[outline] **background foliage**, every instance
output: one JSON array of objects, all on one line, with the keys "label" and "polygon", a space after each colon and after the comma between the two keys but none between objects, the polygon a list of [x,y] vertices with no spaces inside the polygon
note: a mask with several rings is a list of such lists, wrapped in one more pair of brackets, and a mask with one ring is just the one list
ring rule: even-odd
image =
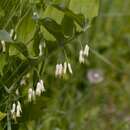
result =
[{"label": "background foliage", "polygon": [[[98,0],[71,0],[20,0],[0,0],[0,40],[5,40],[7,49],[4,54],[1,50],[0,57],[0,112],[1,129],[9,128],[11,122],[13,130],[65,130],[105,130],[128,130],[130,126],[129,121],[130,120],[129,113],[129,97],[129,50],[130,34],[129,27],[130,17],[129,10],[130,2],[127,0],[104,0],[100,2],[100,9]],[[29,87],[35,87],[39,78],[44,79],[46,91],[42,96],[37,98],[35,103],[27,103],[27,93]],[[73,70],[73,75],[66,74],[61,80],[54,77],[55,65],[58,63],[63,62],[67,60],[71,63]],[[19,100],[21,101],[23,111],[22,116],[15,122],[11,120],[7,121],[8,113],[13,102]],[[83,65],[78,63],[78,57],[80,49],[87,43],[90,47],[90,54]],[[103,81],[97,82],[91,77],[92,79],[88,76],[90,71],[99,73]],[[12,28],[16,31],[17,37],[15,41],[9,38],[9,33]],[[26,85],[22,86],[21,87],[20,82],[29,72],[30,76],[26,78]],[[43,45],[43,55],[39,57],[39,44]],[[20,96],[16,96],[15,92],[18,87],[21,95]],[[33,11],[37,13],[37,15],[33,15]]]}]

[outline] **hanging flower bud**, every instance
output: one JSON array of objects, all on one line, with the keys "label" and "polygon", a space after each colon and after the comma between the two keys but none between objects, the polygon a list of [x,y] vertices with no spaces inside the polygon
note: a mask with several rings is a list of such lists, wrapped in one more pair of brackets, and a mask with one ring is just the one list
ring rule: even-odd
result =
[{"label": "hanging flower bud", "polygon": [[29,102],[34,101],[36,100],[35,91],[31,88],[29,88],[28,91],[28,100]]},{"label": "hanging flower bud", "polygon": [[35,20],[39,19],[39,16],[37,12],[33,12],[33,19]]},{"label": "hanging flower bud", "polygon": [[84,63],[85,61],[84,57],[84,53],[83,50],[80,50],[79,55],[79,61],[80,63]]},{"label": "hanging flower bud", "polygon": [[28,91],[28,101],[31,102],[32,100],[32,96],[33,92],[32,88],[29,88]]},{"label": "hanging flower bud", "polygon": [[17,39],[17,35],[15,34],[14,36],[14,40],[16,40]]},{"label": "hanging flower bud", "polygon": [[40,96],[42,92],[42,88],[41,90],[42,87],[40,82],[38,82],[36,88],[36,95]]},{"label": "hanging flower bud", "polygon": [[35,101],[36,100],[35,91],[33,89],[32,94],[32,100]]},{"label": "hanging flower bud", "polygon": [[11,113],[12,119],[15,119],[16,117],[16,104],[14,102],[12,106]]},{"label": "hanging flower bud", "polygon": [[10,33],[10,37],[13,38],[14,34],[14,29],[11,29]]},{"label": "hanging flower bud", "polygon": [[61,78],[63,71],[63,65],[61,64],[59,64],[59,75]]},{"label": "hanging flower bud", "polygon": [[5,42],[4,40],[1,40],[2,47],[2,51],[5,52],[6,51],[6,47]]},{"label": "hanging flower bud", "polygon": [[14,40],[16,40],[17,36],[14,30],[15,29],[11,29],[10,33],[10,37]]},{"label": "hanging flower bud", "polygon": [[16,92],[15,92],[18,97],[19,95],[19,91],[20,90],[16,89]]},{"label": "hanging flower bud", "polygon": [[89,47],[86,43],[86,45],[84,49],[84,55],[87,56],[89,55]]},{"label": "hanging flower bud", "polygon": [[21,78],[20,85],[22,86],[26,85],[26,83],[25,76],[22,80]]},{"label": "hanging flower bud", "polygon": [[16,117],[20,117],[22,112],[21,105],[19,101],[17,103],[16,113]]},{"label": "hanging flower bud", "polygon": [[56,66],[55,73],[56,78],[58,76],[59,68],[59,64],[57,64]]},{"label": "hanging flower bud", "polygon": [[70,74],[74,73],[73,72],[71,66],[70,62],[69,64],[68,62],[68,69]]},{"label": "hanging flower bud", "polygon": [[11,111],[12,114],[15,113],[16,108],[16,104],[14,103],[13,103]]},{"label": "hanging flower bud", "polygon": [[64,68],[63,66],[64,70],[63,68],[63,73],[66,74],[67,68],[67,64],[68,63],[64,62]]},{"label": "hanging flower bud", "polygon": [[39,56],[42,56],[43,52],[42,50],[42,46],[43,45],[39,44]]},{"label": "hanging flower bud", "polygon": [[41,87],[41,91],[44,92],[45,92],[45,88],[43,82],[43,80],[40,80]]}]

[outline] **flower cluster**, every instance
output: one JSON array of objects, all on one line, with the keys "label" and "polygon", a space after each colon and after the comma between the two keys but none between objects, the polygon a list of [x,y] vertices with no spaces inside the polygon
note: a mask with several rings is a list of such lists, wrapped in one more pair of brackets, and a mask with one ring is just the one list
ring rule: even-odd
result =
[{"label": "flower cluster", "polygon": [[13,118],[15,121],[16,117],[20,117],[22,112],[21,105],[19,101],[18,100],[16,105],[16,103],[13,103],[11,111],[12,120]]},{"label": "flower cluster", "polygon": [[34,90],[31,88],[29,88],[28,93],[28,100],[29,102],[37,100],[36,99],[36,95],[39,96],[43,93],[41,92],[45,92],[45,88],[44,85],[43,80],[39,80],[36,86],[36,90]]},{"label": "flower cluster", "polygon": [[84,63],[85,61],[85,56],[88,57],[89,53],[89,45],[88,47],[87,43],[85,47],[83,51],[83,49],[80,50],[79,55],[79,61],[80,63]]},{"label": "flower cluster", "polygon": [[56,65],[55,76],[58,77],[59,76],[60,77],[64,75],[65,74],[66,74],[68,68],[69,73],[72,74],[73,74],[72,67],[71,69],[71,64],[66,62],[64,62],[63,66],[62,64],[58,64]]}]

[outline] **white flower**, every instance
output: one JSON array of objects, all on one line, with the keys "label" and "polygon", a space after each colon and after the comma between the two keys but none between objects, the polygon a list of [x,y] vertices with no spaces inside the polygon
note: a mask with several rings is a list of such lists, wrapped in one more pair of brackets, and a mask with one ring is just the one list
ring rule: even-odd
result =
[{"label": "white flower", "polygon": [[17,103],[17,107],[15,103],[13,103],[11,111],[11,112],[12,117],[15,121],[16,117],[20,117],[22,112],[21,105],[19,101]]},{"label": "white flower", "polygon": [[16,105],[17,104],[13,103],[11,111],[11,115],[14,120],[16,117]]},{"label": "white flower", "polygon": [[40,96],[42,91],[41,90],[41,86],[40,82],[38,82],[36,88],[36,95]]},{"label": "white flower", "polygon": [[5,40],[4,42],[4,40],[1,40],[2,48],[3,48],[3,52],[7,51],[6,50]]},{"label": "white flower", "polygon": [[79,61],[80,63],[84,63],[85,61],[84,57],[84,53],[83,50],[80,50],[79,55]]},{"label": "white flower", "polygon": [[86,43],[86,45],[84,49],[84,55],[87,56],[89,55],[89,47]]},{"label": "white flower", "polygon": [[71,74],[73,73],[71,66],[70,62],[69,64],[68,62],[68,69]]},{"label": "white flower", "polygon": [[61,77],[63,73],[63,65],[61,64],[57,64],[56,67],[55,74],[56,78],[57,76]]},{"label": "white flower", "polygon": [[22,112],[21,105],[19,101],[17,103],[16,113],[16,117],[20,117]]},{"label": "white flower", "polygon": [[57,64],[56,66],[55,73],[56,78],[59,74],[59,64]]},{"label": "white flower", "polygon": [[63,70],[63,65],[61,64],[59,64],[59,76],[62,76]]},{"label": "white flower", "polygon": [[29,88],[28,91],[28,101],[31,102],[32,100],[32,95],[33,91],[32,88]]},{"label": "white flower", "polygon": [[16,105],[17,104],[13,103],[11,111],[11,114],[14,114],[16,110]]},{"label": "white flower", "polygon": [[14,34],[14,29],[11,29],[10,34],[11,39],[12,38]]},{"label": "white flower", "polygon": [[45,88],[43,82],[43,80],[40,80],[41,86],[41,91],[44,92],[45,92]]},{"label": "white flower", "polygon": [[35,91],[31,88],[29,88],[28,91],[28,100],[29,102],[34,101],[35,101],[36,97],[35,96]]},{"label": "white flower", "polygon": [[18,97],[19,95],[19,91],[20,90],[16,89],[16,92],[15,92]]},{"label": "white flower", "polygon": [[20,82],[21,87],[22,86],[26,85],[26,81],[24,77]]},{"label": "white flower", "polygon": [[43,52],[42,50],[42,46],[43,45],[39,44],[39,56],[42,56]]},{"label": "white flower", "polygon": [[14,30],[15,29],[11,29],[10,33],[10,37],[14,40],[16,40],[17,36]]},{"label": "white flower", "polygon": [[43,81],[41,80],[37,83],[36,90],[36,95],[40,96],[42,92],[46,91],[45,90],[43,83]]},{"label": "white flower", "polygon": [[34,102],[36,99],[35,92],[33,89],[32,94],[32,98]]},{"label": "white flower", "polygon": [[66,74],[67,68],[67,64],[68,63],[64,62],[63,73]]},{"label": "white flower", "polygon": [[15,34],[14,36],[14,40],[16,40],[17,39],[17,35]]},{"label": "white flower", "polygon": [[33,16],[37,16],[37,12],[33,12]]}]

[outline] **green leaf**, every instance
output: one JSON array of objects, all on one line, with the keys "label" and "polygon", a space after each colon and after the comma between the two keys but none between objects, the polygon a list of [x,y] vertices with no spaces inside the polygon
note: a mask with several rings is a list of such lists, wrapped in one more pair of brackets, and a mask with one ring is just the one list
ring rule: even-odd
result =
[{"label": "green leaf", "polygon": [[33,49],[36,56],[40,55],[39,54],[39,46],[42,36],[42,34],[40,32],[39,28],[38,28],[35,33],[34,36]]},{"label": "green leaf", "polygon": [[96,16],[98,15],[99,4],[99,0],[80,0],[80,3],[79,0],[70,0],[69,10],[70,8],[72,11],[76,13],[80,13],[84,15],[86,18],[91,19]]},{"label": "green leaf", "polygon": [[1,54],[3,55],[0,55],[0,73],[2,73],[4,65],[6,64],[5,55]]},{"label": "green leaf", "polygon": [[63,32],[66,38],[67,37],[72,37],[74,35],[75,31],[75,26],[74,22],[72,18],[67,16],[68,15],[65,15],[62,21]]},{"label": "green leaf", "polygon": [[47,31],[53,35],[56,39],[60,41],[60,40],[64,40],[64,35],[63,34],[61,25],[60,25],[57,23],[52,19],[48,17],[48,18],[41,19],[40,22],[47,30]]},{"label": "green leaf", "polygon": [[83,16],[81,13],[76,14],[72,11],[64,6],[60,5],[61,4],[58,5],[54,4],[53,6],[59,10],[60,10],[65,13],[66,16],[70,17],[78,23],[82,28],[86,25],[85,20],[84,14]]},{"label": "green leaf", "polygon": [[71,0],[53,0],[53,3],[56,4],[62,4],[62,5],[67,7],[69,5],[69,1]]},{"label": "green leaf", "polygon": [[5,14],[4,10],[0,7],[0,17],[6,16],[5,15]]},{"label": "green leaf", "polygon": [[11,40],[10,35],[6,30],[0,30],[0,40],[3,40],[7,42],[12,42],[12,38]]},{"label": "green leaf", "polygon": [[10,44],[13,46],[26,57],[28,58],[29,55],[28,52],[26,45],[20,42],[20,43],[15,42],[15,43]]},{"label": "green leaf", "polygon": [[42,18],[44,18],[48,17],[54,20],[59,24],[61,23],[63,16],[64,18],[64,13],[58,10],[52,6],[47,6],[47,9],[46,7],[44,14],[43,12]]},{"label": "green leaf", "polygon": [[24,42],[28,42],[31,38],[32,40],[33,34],[34,36],[35,28],[36,26],[34,25],[36,25],[34,20],[32,18],[32,14],[30,12],[26,12],[26,13],[23,18],[20,19],[16,27],[16,31],[17,35],[18,39],[17,37],[18,40]]},{"label": "green leaf", "polygon": [[6,117],[6,113],[2,113],[0,110],[0,122],[2,120]]}]

